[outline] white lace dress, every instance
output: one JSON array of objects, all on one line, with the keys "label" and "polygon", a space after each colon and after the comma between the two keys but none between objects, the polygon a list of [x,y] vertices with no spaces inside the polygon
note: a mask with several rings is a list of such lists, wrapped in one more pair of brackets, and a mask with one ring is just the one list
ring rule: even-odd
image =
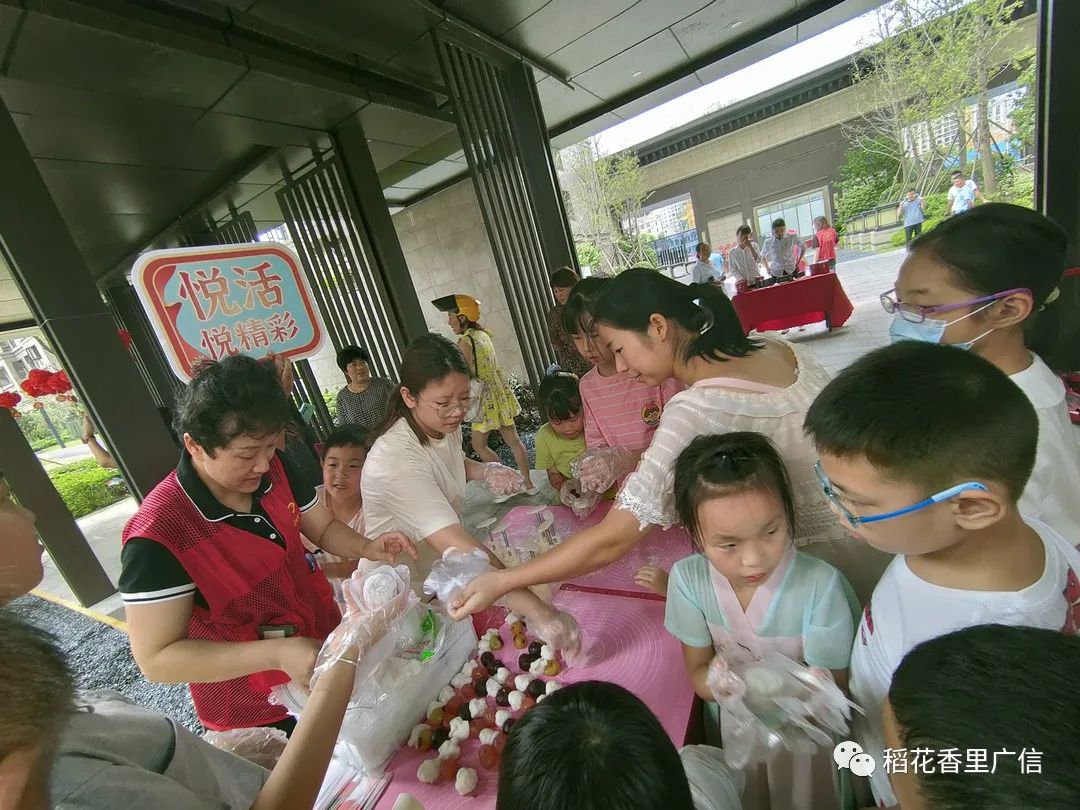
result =
[{"label": "white lace dress", "polygon": [[616,507],[634,513],[642,527],[653,524],[666,529],[679,522],[674,503],[674,471],[677,458],[696,436],[753,430],[768,436],[778,449],[786,465],[792,483],[796,515],[795,544],[836,566],[848,578],[861,602],[865,601],[891,558],[850,537],[832,513],[813,468],[818,456],[812,441],[803,432],[804,415],[819,392],[829,381],[829,374],[806,351],[784,341],[797,360],[796,382],[783,389],[730,378],[706,379],[675,395],[665,406],[657,429],[636,470],[628,476],[617,496]]}]

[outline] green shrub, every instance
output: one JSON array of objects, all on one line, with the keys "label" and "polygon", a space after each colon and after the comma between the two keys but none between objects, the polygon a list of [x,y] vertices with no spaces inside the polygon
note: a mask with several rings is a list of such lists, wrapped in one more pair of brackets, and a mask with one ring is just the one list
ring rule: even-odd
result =
[{"label": "green shrub", "polygon": [[114,470],[104,468],[91,458],[50,469],[48,475],[64,502],[76,519],[122,500],[130,494],[122,477]]}]

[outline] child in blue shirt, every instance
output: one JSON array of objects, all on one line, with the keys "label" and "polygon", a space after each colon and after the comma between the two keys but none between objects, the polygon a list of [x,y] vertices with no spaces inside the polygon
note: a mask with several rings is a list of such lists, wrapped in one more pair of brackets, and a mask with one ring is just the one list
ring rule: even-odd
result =
[{"label": "child in blue shirt", "polygon": [[[698,437],[679,455],[675,471],[675,501],[680,520],[691,533],[699,553],[677,562],[670,573],[665,625],[682,643],[687,674],[699,695],[707,701],[715,700],[707,684],[710,667],[738,648],[758,657],[771,649],[799,662],[828,671],[844,689],[859,608],[850,585],[839,571],[821,560],[796,550],[793,544],[794,503],[787,472],[772,442],[759,433],[734,432]],[[783,753],[766,765],[749,766],[743,806],[750,808],[833,808],[838,805],[831,751],[822,750],[811,756]],[[725,738],[733,723],[720,706],[720,728]],[[710,713],[714,718],[718,705],[709,702]]]}]

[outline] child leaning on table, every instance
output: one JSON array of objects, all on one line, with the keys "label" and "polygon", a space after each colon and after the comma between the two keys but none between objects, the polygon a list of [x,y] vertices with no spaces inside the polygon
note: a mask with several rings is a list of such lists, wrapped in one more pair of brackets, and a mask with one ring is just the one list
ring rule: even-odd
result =
[{"label": "child leaning on table", "polygon": [[[346,425],[335,429],[329,433],[323,445],[322,471],[323,483],[315,487],[316,495],[319,501],[327,505],[335,518],[361,534],[364,532],[364,516],[360,484],[361,476],[369,445],[366,434],[358,426]],[[326,575],[334,580],[348,578],[356,568],[357,560],[347,560],[320,550],[304,537],[305,546],[314,553]]]},{"label": "child leaning on table", "polygon": [[877,549],[897,555],[885,571],[863,613],[851,656],[851,695],[866,713],[854,717],[854,739],[880,764],[870,777],[875,800],[882,808],[898,805],[882,764],[884,741],[881,711],[893,674],[906,654],[918,644],[968,626],[987,623],[1037,627],[1075,634],[1080,612],[1080,553],[1045,523],[1021,516],[1016,505],[1035,463],[1038,423],[1034,408],[1023,392],[987,360],[959,349],[908,341],[875,351],[848,367],[820,393],[806,415],[805,426],[820,455],[818,471],[834,510],[852,533]]},{"label": "child leaning on table", "polygon": [[[795,522],[793,491],[783,461],[769,439],[760,433],[736,432],[696,437],[679,456],[675,468],[675,502],[679,517],[690,533],[699,553],[675,563],[669,577],[665,626],[682,644],[687,674],[699,696],[705,698],[714,729],[717,705],[707,682],[711,668],[723,668],[727,653],[741,649],[757,656],[771,650],[813,667],[829,671],[838,684],[846,689],[849,657],[859,609],[850,585],[837,568],[795,549],[792,532]],[[822,750],[811,756],[784,753],[768,764],[746,768],[745,808],[834,808],[838,805],[831,750]],[[733,720],[723,706],[719,707],[720,727],[727,747]]]}]

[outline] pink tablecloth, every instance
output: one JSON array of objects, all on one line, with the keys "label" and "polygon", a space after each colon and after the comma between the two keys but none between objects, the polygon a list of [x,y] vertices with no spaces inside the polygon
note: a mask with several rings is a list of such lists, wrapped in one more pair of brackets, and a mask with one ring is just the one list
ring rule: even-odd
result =
[{"label": "pink tablecloth", "polygon": [[[565,685],[586,680],[605,680],[620,684],[640,697],[656,714],[677,746],[686,743],[696,694],[685,675],[680,644],[663,627],[665,604],[661,598],[643,592],[632,581],[633,570],[647,560],[666,566],[689,553],[689,541],[684,531],[651,534],[640,548],[640,559],[629,559],[567,584],[555,597],[554,604],[575,616],[583,631],[585,662],[567,669],[556,678]],[[412,793],[427,810],[486,810],[495,806],[498,773],[480,767],[477,757],[478,742],[470,739],[462,749],[461,764],[475,768],[480,778],[476,793],[470,797],[460,797],[450,784],[427,785],[419,782],[415,774],[420,763],[434,754],[403,748],[391,762],[392,780],[376,808],[389,810],[402,792]],[[518,651],[513,648],[507,627],[500,627],[505,646],[497,655],[516,676]],[[535,523],[534,508],[520,507],[510,512],[511,530]],[[580,527],[598,522],[610,504],[605,504],[602,511],[583,523],[561,508],[553,508],[562,524]],[[502,620],[500,611],[486,613],[479,629]]]},{"label": "pink tablecloth", "polygon": [[759,331],[772,331],[801,326],[825,320],[830,327],[842,326],[853,313],[853,307],[834,271],[822,274],[807,276],[791,282],[748,291],[734,297],[732,303],[746,332],[755,329]]}]

